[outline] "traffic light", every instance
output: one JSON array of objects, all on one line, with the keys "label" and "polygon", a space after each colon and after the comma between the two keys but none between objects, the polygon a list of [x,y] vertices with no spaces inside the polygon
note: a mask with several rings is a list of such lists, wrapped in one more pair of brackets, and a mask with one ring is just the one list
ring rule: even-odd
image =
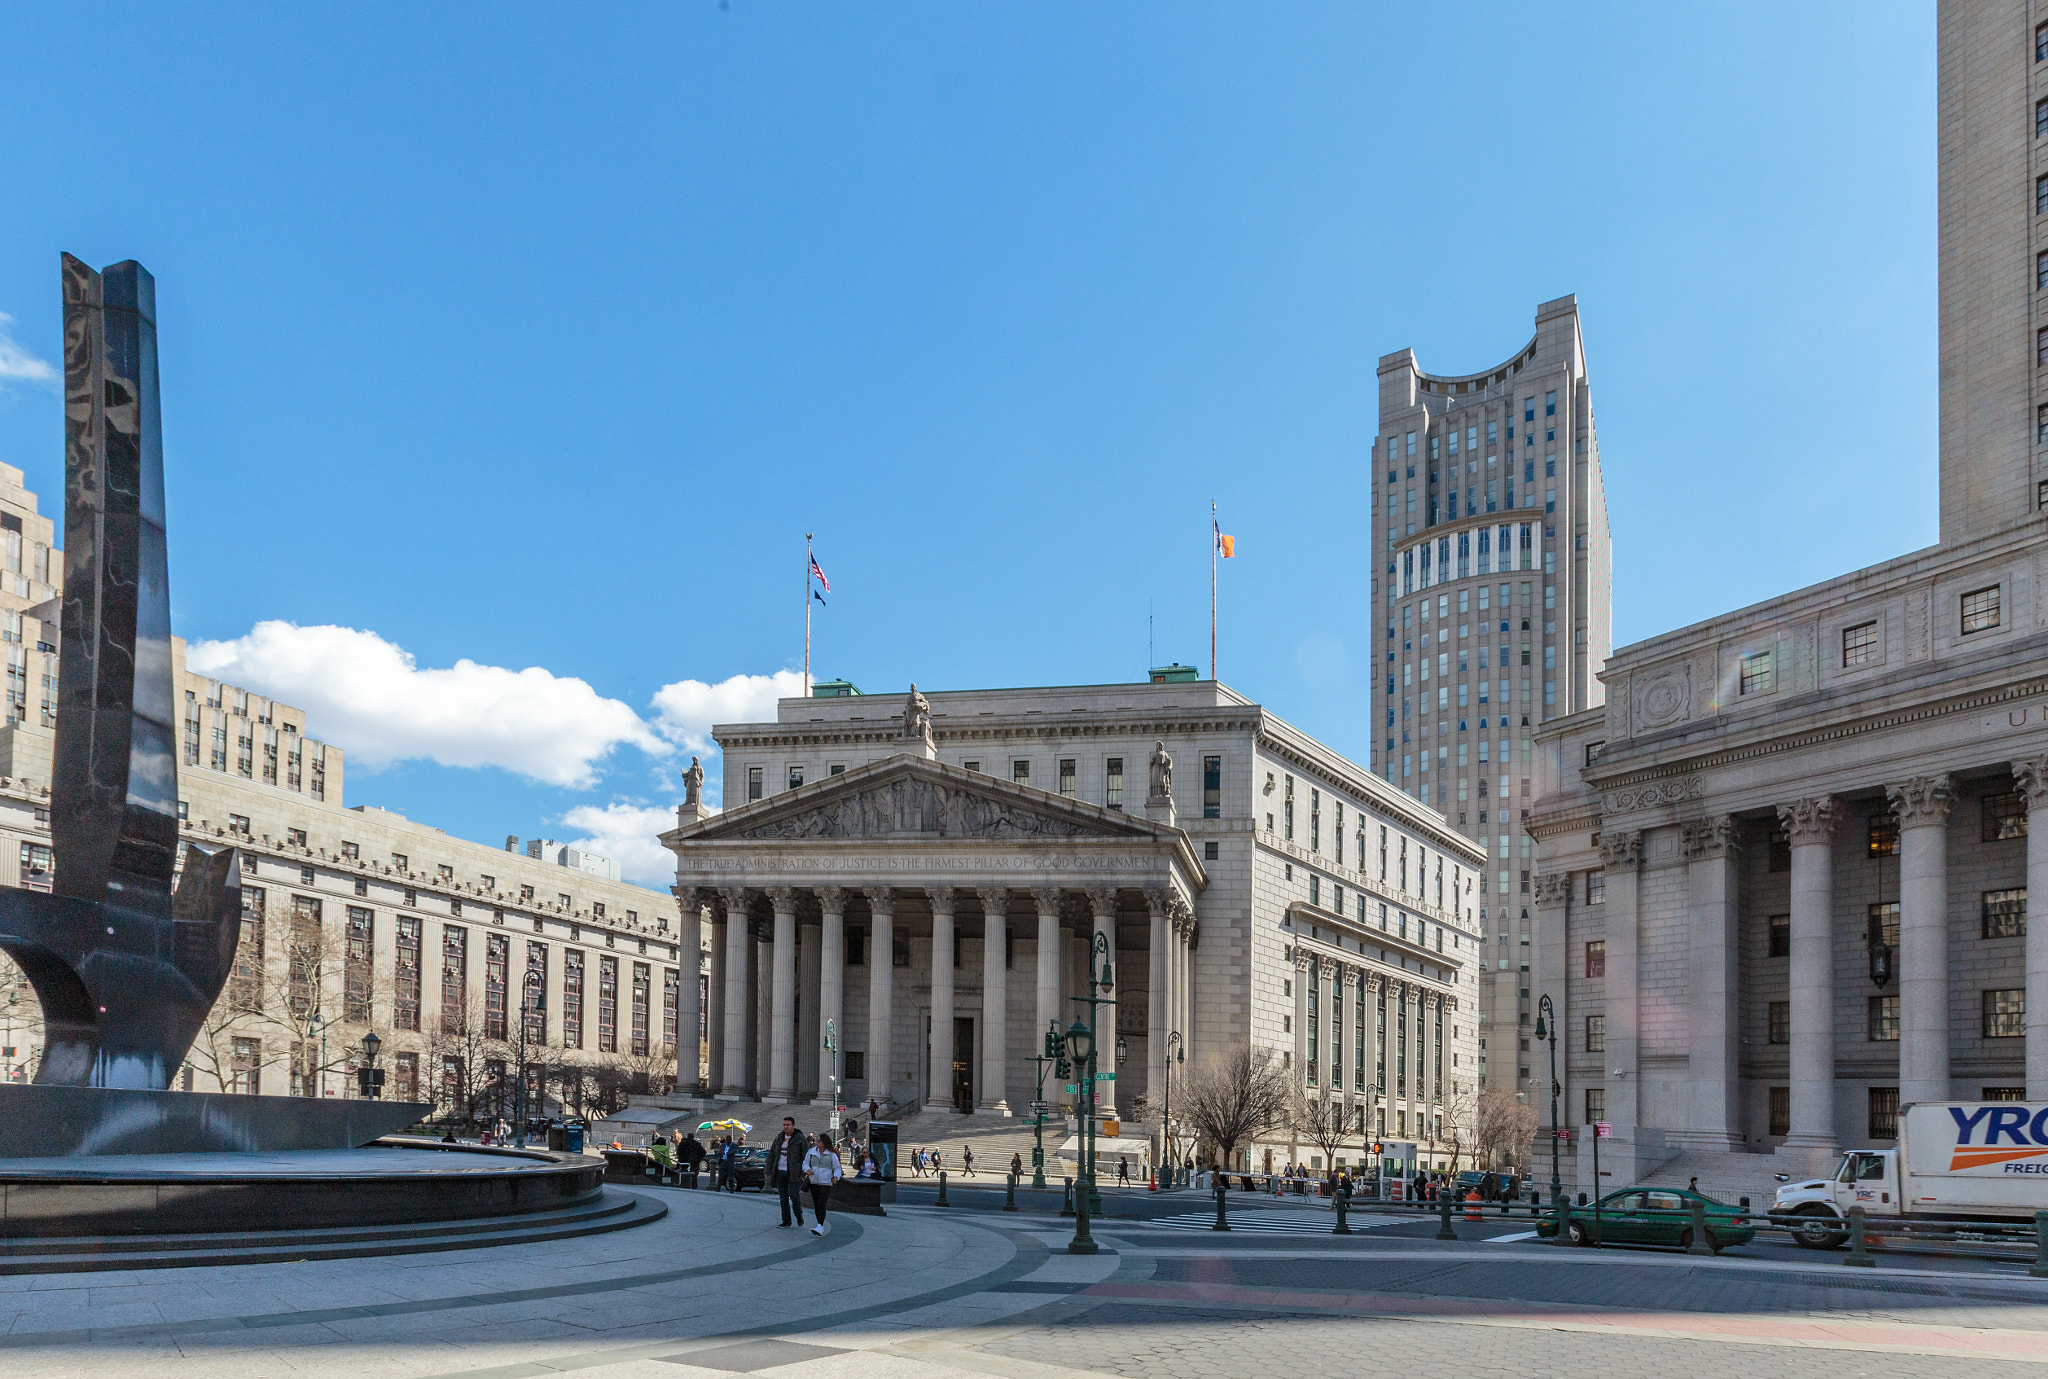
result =
[{"label": "traffic light", "polygon": [[1056,1059],[1060,1057],[1060,1050],[1061,1042],[1057,1034],[1049,1030],[1043,1035],[1044,1057],[1048,1059]]},{"label": "traffic light", "polygon": [[1072,1076],[1072,1066],[1070,1060],[1062,1053],[1057,1058],[1055,1069],[1056,1075],[1063,1081]]}]

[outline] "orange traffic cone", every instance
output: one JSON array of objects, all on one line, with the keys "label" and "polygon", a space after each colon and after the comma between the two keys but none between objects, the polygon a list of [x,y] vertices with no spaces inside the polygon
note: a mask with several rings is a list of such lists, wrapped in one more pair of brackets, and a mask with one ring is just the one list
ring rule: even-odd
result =
[{"label": "orange traffic cone", "polygon": [[1464,1219],[1469,1222],[1478,1222],[1482,1220],[1480,1194],[1475,1190],[1469,1190],[1465,1197]]}]

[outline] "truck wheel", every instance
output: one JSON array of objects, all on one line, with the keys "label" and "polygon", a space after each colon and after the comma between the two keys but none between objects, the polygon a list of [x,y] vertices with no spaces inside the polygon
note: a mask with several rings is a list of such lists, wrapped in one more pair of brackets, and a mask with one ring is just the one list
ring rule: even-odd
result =
[{"label": "truck wheel", "polygon": [[1809,1249],[1838,1249],[1847,1239],[1847,1233],[1835,1228],[1839,1219],[1825,1207],[1811,1206],[1796,1213],[1792,1228],[1792,1238],[1796,1244]]}]

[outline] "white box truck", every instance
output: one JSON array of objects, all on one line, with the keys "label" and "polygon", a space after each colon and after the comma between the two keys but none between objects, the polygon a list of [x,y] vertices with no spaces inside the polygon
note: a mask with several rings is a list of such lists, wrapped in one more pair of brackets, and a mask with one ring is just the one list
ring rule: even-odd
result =
[{"label": "white box truck", "polygon": [[1902,1111],[1902,1134],[1897,1149],[1846,1151],[1831,1177],[1790,1183],[1776,1190],[1771,1218],[1792,1227],[1794,1241],[1809,1248],[1834,1248],[1847,1239],[1846,1212],[1860,1204],[1870,1216],[1923,1216],[2001,1221],[2031,1221],[2037,1211],[2048,1210],[2048,1104],[2009,1102],[1941,1102],[1910,1105]]}]

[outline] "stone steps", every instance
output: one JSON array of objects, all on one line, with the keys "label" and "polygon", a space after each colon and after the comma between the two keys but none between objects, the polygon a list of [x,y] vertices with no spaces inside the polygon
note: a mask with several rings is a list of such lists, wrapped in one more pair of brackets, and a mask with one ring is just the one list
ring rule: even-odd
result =
[{"label": "stone steps", "polygon": [[1775,1175],[1785,1171],[1783,1164],[1772,1154],[1702,1151],[1684,1151],[1642,1178],[1639,1186],[1685,1188],[1692,1177],[1699,1178],[1699,1190],[1708,1196],[1733,1205],[1746,1195],[1756,1210],[1766,1210],[1778,1185]]}]

